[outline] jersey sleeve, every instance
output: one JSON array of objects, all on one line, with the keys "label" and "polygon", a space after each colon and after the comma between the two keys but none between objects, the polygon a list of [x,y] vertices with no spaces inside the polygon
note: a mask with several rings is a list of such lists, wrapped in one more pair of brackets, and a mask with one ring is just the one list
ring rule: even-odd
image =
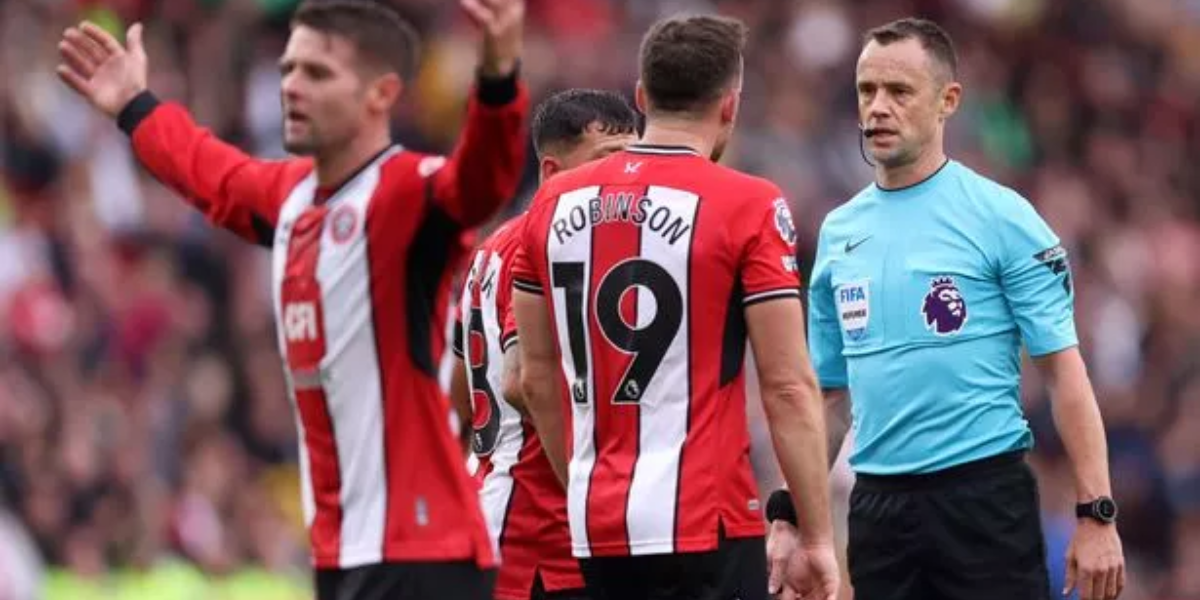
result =
[{"label": "jersey sleeve", "polygon": [[312,170],[309,160],[264,161],[252,158],[236,148],[218,139],[208,130],[197,125],[182,106],[172,103],[162,103],[149,92],[143,92],[128,104],[118,116],[118,124],[131,138],[134,153],[141,164],[158,180],[181,195],[213,224],[230,231],[248,241],[266,246],[271,246],[280,208],[289,190]]},{"label": "jersey sleeve", "polygon": [[788,204],[778,189],[772,186],[771,193],[752,203],[751,208],[747,210],[747,222],[739,270],[744,294],[744,305],[780,298],[800,298],[800,281],[795,254],[797,234]]},{"label": "jersey sleeve", "polygon": [[829,265],[829,249],[826,243],[828,220],[820,230],[813,270],[810,276],[808,291],[809,308],[808,313],[808,339],[811,359],[821,387],[827,389],[848,387],[848,378],[846,360],[843,354],[843,343],[832,286]]},{"label": "jersey sleeve", "polygon": [[516,193],[524,168],[526,148],[525,123],[528,112],[528,94],[515,73],[510,77],[498,80],[479,80],[468,104],[466,122],[454,152],[449,158],[429,157],[421,168],[423,172],[431,172],[431,191],[434,201],[462,227],[472,227],[485,221]]},{"label": "jersey sleeve", "polygon": [[1040,356],[1062,350],[1078,344],[1074,320],[1073,291],[1068,256],[1059,239],[1027,200],[1016,195],[1015,201],[1007,203],[999,216],[997,260],[1001,285],[1024,343],[1031,356]]},{"label": "jersey sleeve", "polygon": [[510,244],[505,250],[505,254],[500,272],[496,300],[497,319],[501,332],[501,349],[505,352],[517,342],[517,335],[515,319],[512,313],[511,299],[514,282],[514,269],[517,258],[521,251],[519,239],[520,230],[513,232],[513,237]]}]

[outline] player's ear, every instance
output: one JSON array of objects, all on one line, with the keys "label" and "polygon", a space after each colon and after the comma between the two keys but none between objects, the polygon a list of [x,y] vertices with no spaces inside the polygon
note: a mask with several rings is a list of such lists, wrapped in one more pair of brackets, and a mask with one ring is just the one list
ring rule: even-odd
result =
[{"label": "player's ear", "polygon": [[635,92],[635,105],[638,111],[643,114],[647,114],[647,102],[646,93],[642,82],[639,78],[637,82]]},{"label": "player's ear", "polygon": [[404,84],[396,73],[385,73],[374,78],[367,91],[367,101],[372,112],[388,113],[399,100],[404,90]]},{"label": "player's ear", "polygon": [[952,81],[943,86],[939,111],[940,120],[945,121],[956,112],[961,102],[962,88],[961,83]]},{"label": "player's ear", "polygon": [[721,120],[722,124],[728,124],[733,122],[736,118],[738,112],[740,101],[740,95],[737,89],[732,89],[726,93],[721,102],[720,109]]},{"label": "player's ear", "polygon": [[539,160],[539,167],[540,181],[544,183],[551,177],[563,170],[563,165],[558,159],[552,156],[546,155]]}]

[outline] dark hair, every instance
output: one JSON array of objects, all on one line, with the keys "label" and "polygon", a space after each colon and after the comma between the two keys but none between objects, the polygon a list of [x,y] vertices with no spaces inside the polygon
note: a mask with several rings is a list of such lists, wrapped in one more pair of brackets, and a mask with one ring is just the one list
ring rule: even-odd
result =
[{"label": "dark hair", "polygon": [[742,54],[746,41],[746,27],[740,20],[719,16],[681,16],[657,22],[644,36],[640,50],[640,78],[650,106],[648,111],[679,112],[691,112],[705,108],[721,97],[738,75],[742,67]]},{"label": "dark hair", "polygon": [[623,97],[613,92],[593,89],[570,89],[555,94],[540,103],[535,111],[532,122],[532,136],[536,153],[540,156],[548,150],[560,146],[577,144],[589,125],[596,123],[602,132],[608,134],[637,133],[638,115]]},{"label": "dark hair", "polygon": [[958,64],[956,52],[951,38],[947,32],[933,21],[917,18],[903,18],[872,29],[864,35],[863,46],[872,41],[884,46],[895,42],[911,39],[917,39],[925,51],[946,69],[951,79],[956,79]]},{"label": "dark hair", "polygon": [[361,56],[373,66],[387,69],[398,74],[403,81],[408,81],[415,76],[419,64],[420,44],[416,30],[393,9],[380,3],[363,0],[306,0],[296,11],[292,18],[292,27],[304,26],[323,33],[340,36],[350,41]]}]

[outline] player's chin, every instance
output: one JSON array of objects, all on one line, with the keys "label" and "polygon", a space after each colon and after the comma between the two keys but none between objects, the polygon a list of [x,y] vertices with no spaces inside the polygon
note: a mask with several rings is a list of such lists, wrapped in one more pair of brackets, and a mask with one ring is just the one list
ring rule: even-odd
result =
[{"label": "player's chin", "polygon": [[286,151],[291,154],[301,156],[310,156],[316,154],[317,145],[311,137],[306,135],[296,135],[294,136],[284,135],[283,146]]}]

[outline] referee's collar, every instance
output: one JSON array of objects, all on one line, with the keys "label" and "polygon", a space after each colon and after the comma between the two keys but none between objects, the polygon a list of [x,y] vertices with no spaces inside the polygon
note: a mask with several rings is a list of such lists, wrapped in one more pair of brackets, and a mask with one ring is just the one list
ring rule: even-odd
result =
[{"label": "referee's collar", "polygon": [[625,148],[625,151],[638,154],[669,155],[690,155],[700,157],[700,153],[688,146],[680,145],[639,144],[638,144],[631,144]]}]

